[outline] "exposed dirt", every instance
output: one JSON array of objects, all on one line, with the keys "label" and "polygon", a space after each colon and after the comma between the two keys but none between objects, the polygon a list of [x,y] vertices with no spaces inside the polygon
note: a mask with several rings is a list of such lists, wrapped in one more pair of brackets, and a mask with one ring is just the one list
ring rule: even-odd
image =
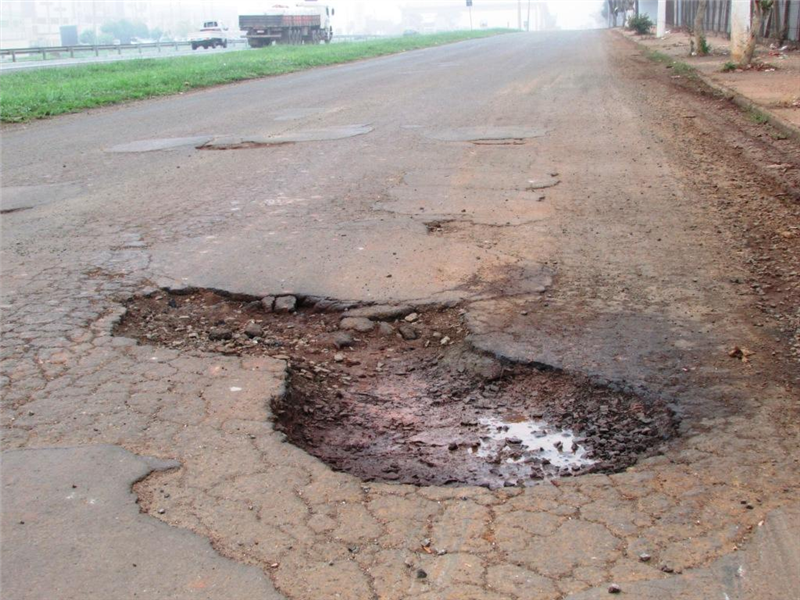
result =
[{"label": "exposed dirt", "polygon": [[161,292],[132,300],[117,333],[153,344],[229,354],[265,354],[289,360],[291,376],[287,394],[273,405],[277,426],[294,443],[339,470],[350,472],[364,479],[428,485],[466,484],[493,487],[526,485],[545,478],[621,470],[633,464],[639,456],[655,454],[675,433],[675,419],[661,400],[644,398],[627,391],[549,369],[545,366],[510,365],[470,350],[461,316],[465,312],[455,308],[397,308],[397,314],[361,319],[362,333],[342,331],[343,304],[302,298],[296,312],[267,312],[259,300],[224,297],[208,290],[182,295]]},{"label": "exposed dirt", "polygon": [[[693,190],[719,212],[720,224],[717,231],[725,230],[732,254],[740,254],[751,275],[745,278],[732,277],[730,281],[741,286],[744,293],[752,292],[759,297],[755,304],[765,320],[774,320],[781,340],[789,344],[788,356],[800,361],[800,220],[800,145],[760,120],[756,114],[744,114],[738,106],[697,79],[690,77],[671,77],[671,93],[658,96],[658,110],[665,114],[702,115],[702,118],[665,119],[659,120],[654,130],[670,148],[676,164],[695,175],[692,179]],[[663,73],[645,58],[633,55],[618,66],[648,88],[663,77]]]}]

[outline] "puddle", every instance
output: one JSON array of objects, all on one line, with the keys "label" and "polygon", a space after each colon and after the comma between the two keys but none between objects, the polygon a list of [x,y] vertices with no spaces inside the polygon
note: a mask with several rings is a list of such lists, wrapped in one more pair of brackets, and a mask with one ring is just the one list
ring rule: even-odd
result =
[{"label": "puddle", "polygon": [[501,126],[499,127],[470,127],[447,130],[432,133],[427,136],[438,141],[455,142],[491,143],[510,144],[521,144],[530,139],[540,137],[546,134],[545,129],[516,126]]},{"label": "puddle", "polygon": [[513,464],[532,461],[551,466],[556,474],[562,469],[577,470],[595,463],[589,456],[586,448],[570,429],[557,429],[543,420],[503,420],[499,418],[484,418],[479,421],[480,425],[486,429],[486,434],[481,436],[478,449],[470,448],[477,456],[500,464],[504,462]]},{"label": "puddle", "polygon": [[[290,377],[285,395],[273,401],[274,424],[291,442],[339,471],[345,471],[365,480],[425,485],[475,485],[493,488],[533,484],[547,478],[623,470],[641,457],[658,453],[677,430],[674,416],[661,399],[641,396],[578,376],[519,364],[507,364],[470,350],[463,312],[457,308],[377,306],[358,312],[343,312],[354,305],[326,299],[298,296],[268,302],[269,313],[260,300],[200,290],[182,294],[159,293],[130,301],[116,334],[175,350],[241,356],[274,356],[288,361]],[[272,306],[293,306],[294,312],[272,313]],[[359,315],[360,321],[342,321],[349,315]]]}]

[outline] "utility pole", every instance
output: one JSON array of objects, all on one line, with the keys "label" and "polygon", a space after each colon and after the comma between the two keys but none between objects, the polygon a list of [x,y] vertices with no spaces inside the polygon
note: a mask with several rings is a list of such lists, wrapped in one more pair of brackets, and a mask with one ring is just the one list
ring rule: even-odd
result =
[{"label": "utility pole", "polygon": [[523,29],[522,24],[522,9],[521,4],[522,0],[518,0],[518,29],[521,30]]},{"label": "utility pole", "polygon": [[656,34],[659,39],[665,36],[666,30],[666,6],[667,0],[658,0],[657,13],[657,21]]},{"label": "utility pole", "polygon": [[531,17],[531,0],[528,0],[526,28],[529,33],[531,29],[530,21]]}]

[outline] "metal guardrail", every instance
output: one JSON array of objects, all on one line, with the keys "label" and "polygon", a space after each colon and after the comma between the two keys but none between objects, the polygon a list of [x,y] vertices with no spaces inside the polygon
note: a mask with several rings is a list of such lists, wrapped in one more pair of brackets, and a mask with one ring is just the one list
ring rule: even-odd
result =
[{"label": "metal guardrail", "polygon": [[[179,42],[160,42],[133,44],[84,45],[72,46],[58,46],[0,49],[0,57],[11,56],[12,62],[17,62],[17,55],[34,55],[41,54],[44,61],[48,54],[56,54],[60,56],[67,53],[70,58],[74,58],[76,53],[83,52],[93,52],[95,56],[99,56],[99,51],[116,50],[120,56],[123,50],[134,50],[138,49],[140,53],[144,49],[154,48],[159,52],[163,49],[173,49],[177,51],[180,47],[191,47],[192,41],[183,41]],[[229,39],[228,44],[246,44],[246,40],[240,39]]]},{"label": "metal guardrail", "polygon": [[[41,55],[43,60],[47,60],[47,56],[57,54],[62,59],[64,54],[68,54],[70,58],[75,58],[75,53],[92,52],[95,56],[99,56],[100,51],[112,50],[121,55],[123,50],[137,50],[141,53],[143,49],[157,49],[158,53],[163,49],[172,49],[176,51],[181,47],[188,47],[192,46],[192,41],[182,41],[178,42],[161,42],[134,44],[85,45],[71,46],[56,46],[0,49],[0,58],[11,56],[12,62],[17,62],[17,55]],[[393,36],[373,35],[344,35],[342,36],[334,36],[333,42],[354,42],[381,39]],[[233,45],[238,44],[247,44],[247,39],[229,39],[228,43]]]}]

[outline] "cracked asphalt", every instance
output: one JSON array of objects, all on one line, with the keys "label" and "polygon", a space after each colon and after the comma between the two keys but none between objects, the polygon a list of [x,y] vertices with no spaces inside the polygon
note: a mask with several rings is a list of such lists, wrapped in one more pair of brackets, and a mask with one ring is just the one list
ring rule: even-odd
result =
[{"label": "cracked asphalt", "polygon": [[[3,564],[37,548],[60,561],[74,560],[56,544],[72,506],[46,500],[67,484],[32,467],[41,448],[70,448],[63,464],[90,480],[78,458],[92,461],[98,482],[112,475],[107,456],[81,453],[87,446],[122,447],[129,466],[108,485],[128,532],[138,521],[130,513],[133,499],[119,491],[150,463],[127,453],[178,462],[178,469],[157,470],[133,486],[141,509],[195,541],[159,533],[184,550],[210,540],[227,576],[248,579],[208,597],[282,596],[287,599],[546,600],[605,597],[612,581],[630,598],[782,598],[798,589],[798,366],[787,328],[797,307],[784,298],[761,308],[750,236],[739,235],[744,217],[724,204],[746,197],[760,218],[745,223],[749,231],[797,223],[798,148],[789,140],[777,140],[722,100],[698,94],[642,58],[634,45],[603,32],[507,35],[3,128],[2,438],[4,483],[33,491],[4,504],[4,528]],[[472,345],[509,360],[539,363],[632,387],[670,400],[681,417],[681,434],[663,453],[620,473],[559,479],[528,488],[415,487],[361,481],[332,469],[287,442],[271,425],[270,401],[287,387],[286,361],[155,348],[112,334],[126,299],[159,286],[210,288],[248,295],[296,293],[363,302],[456,303],[464,309]],[[13,598],[107,598],[106,588],[25,586],[36,574],[3,566],[2,582]],[[95,553],[86,556],[86,577],[129,582],[127,573]],[[797,226],[762,251],[781,251],[777,272],[797,258]],[[27,505],[42,539],[16,532]],[[237,140],[214,151],[198,150],[192,140]],[[112,531],[95,542],[110,548],[131,538]],[[763,168],[770,161],[794,165],[792,175]],[[176,586],[165,597],[195,597],[191,586]],[[732,347],[748,348],[748,362],[728,355]],[[275,146],[245,143],[276,138],[292,141]],[[190,569],[190,554],[169,568]],[[782,285],[797,290],[790,267]],[[120,587],[120,597],[134,597],[134,585]]]}]

